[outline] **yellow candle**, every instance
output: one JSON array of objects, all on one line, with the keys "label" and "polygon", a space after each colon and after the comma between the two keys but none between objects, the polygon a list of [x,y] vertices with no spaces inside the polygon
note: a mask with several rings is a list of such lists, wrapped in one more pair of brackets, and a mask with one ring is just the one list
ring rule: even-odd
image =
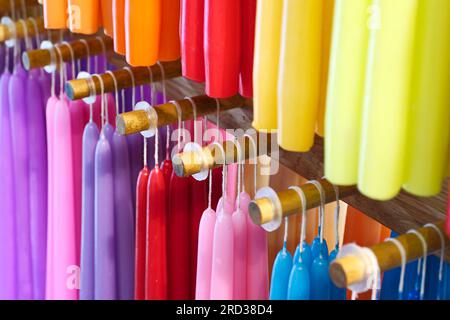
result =
[{"label": "yellow candle", "polygon": [[325,176],[333,183],[337,185],[357,185],[358,177],[359,147],[360,143],[362,110],[369,31],[367,27],[368,10],[371,0],[350,1],[346,0],[336,0],[328,89],[327,100],[325,154]]},{"label": "yellow candle", "polygon": [[405,164],[405,158],[407,139],[408,112],[410,108],[410,94],[412,63],[418,6],[418,0],[374,0],[370,10],[371,16],[368,23],[371,30],[366,81],[366,87],[362,127],[362,135],[359,166],[359,190],[368,197],[380,200],[387,200],[395,197],[400,190],[404,180]]},{"label": "yellow candle", "polygon": [[270,130],[277,129],[277,86],[281,31],[282,21],[282,13],[283,1],[275,0],[259,0],[257,6],[257,13],[255,43],[254,68],[253,73],[254,97],[254,117],[253,126],[258,130]]},{"label": "yellow candle", "polygon": [[322,53],[321,80],[319,108],[317,127],[316,133],[323,137],[325,133],[325,120],[326,102],[328,82],[329,72],[330,56],[334,14],[335,0],[324,0],[323,25],[323,31],[322,46],[323,44]]},{"label": "yellow candle", "polygon": [[450,118],[450,0],[427,0],[420,2],[416,38],[416,47],[414,51],[414,63],[410,119],[408,135],[408,145],[406,179],[404,187],[408,192],[421,196],[433,196],[440,192],[447,167]]},{"label": "yellow candle", "polygon": [[287,150],[297,152],[305,152],[310,150],[314,142],[315,129],[317,121],[320,92],[320,83],[321,75],[320,70],[322,58],[322,36],[323,0],[285,0],[283,8],[283,20],[278,91],[278,117],[279,143],[281,147]]}]

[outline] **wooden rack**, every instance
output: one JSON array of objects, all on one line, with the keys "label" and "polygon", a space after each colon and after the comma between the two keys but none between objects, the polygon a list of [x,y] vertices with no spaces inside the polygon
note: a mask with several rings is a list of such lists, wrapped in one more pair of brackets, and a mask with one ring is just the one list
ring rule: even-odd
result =
[{"label": "wooden rack", "polygon": [[[10,26],[4,24],[0,24],[0,42],[3,42],[9,40],[13,37],[17,39],[23,39],[27,35],[31,37],[36,35],[36,30],[39,34],[45,31],[44,25],[44,21],[42,17],[37,17],[35,18],[28,18],[21,21],[25,21],[26,29],[24,29],[24,24],[19,20],[14,23],[15,33],[16,34],[12,34]],[[36,27],[35,25],[36,22]]]},{"label": "wooden rack", "polygon": [[[10,0],[0,0],[0,14],[6,14],[11,12],[12,11],[11,2]],[[39,2],[35,0],[24,0],[25,5],[27,8],[31,7],[35,7],[39,6]],[[15,11],[21,9],[22,3],[21,1],[13,1]]]},{"label": "wooden rack", "polygon": [[[135,86],[139,86],[151,83],[151,78],[155,82],[163,81],[163,75],[165,79],[172,79],[181,76],[181,61],[174,61],[172,62],[162,62],[161,64],[164,71],[164,76],[162,73],[161,67],[157,65],[151,66],[151,72],[152,76],[150,76],[150,70],[146,67],[132,67],[130,69],[134,76],[134,82]],[[91,96],[91,87],[94,92],[100,92],[101,87],[101,83],[97,76],[86,79],[77,79],[66,82],[65,91],[69,99],[74,100],[82,99]],[[132,87],[133,83],[130,74],[127,70],[121,69],[112,72],[117,80],[118,88],[120,90]],[[106,73],[100,75],[104,86],[104,92],[107,93],[115,91],[114,81],[110,74]]]}]

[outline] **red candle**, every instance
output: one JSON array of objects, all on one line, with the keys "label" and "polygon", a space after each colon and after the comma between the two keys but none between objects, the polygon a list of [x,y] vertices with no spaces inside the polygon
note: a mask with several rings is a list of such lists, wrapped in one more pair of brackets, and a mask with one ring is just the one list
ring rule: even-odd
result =
[{"label": "red candle", "polygon": [[199,82],[205,82],[205,76],[204,51],[204,46],[203,42],[204,38],[204,16],[205,0],[182,0],[181,17],[181,25],[180,29],[181,33],[182,69],[183,77]]},{"label": "red candle", "polygon": [[147,188],[150,171],[147,167],[144,167],[140,173],[137,181],[136,192],[136,236],[135,267],[135,300],[145,300],[145,284],[146,262],[146,231],[147,219],[146,215],[147,211]]},{"label": "red candle", "polygon": [[170,180],[169,195],[169,211],[167,224],[171,227],[168,228],[168,271],[169,293],[169,299],[174,300],[186,300],[192,298],[190,286],[190,257],[192,254],[190,251],[190,241],[189,236],[190,232],[189,225],[189,178],[179,178],[174,172]]},{"label": "red candle", "polygon": [[206,85],[206,92],[210,97],[217,98],[225,98],[233,96],[237,94],[239,90],[239,77],[241,62],[241,0],[229,0],[225,1],[209,0],[205,0],[205,37],[204,41],[205,59]]},{"label": "red candle", "polygon": [[255,28],[256,10],[257,0],[241,0],[242,10],[242,22],[241,45],[241,58],[240,81],[240,85],[239,90],[241,95],[245,97],[252,98],[253,96],[253,68],[254,50]]},{"label": "red candle", "polygon": [[163,172],[157,164],[150,174],[147,190],[147,241],[145,294],[147,300],[165,300],[168,298],[167,281],[167,256],[166,217],[166,190]]}]

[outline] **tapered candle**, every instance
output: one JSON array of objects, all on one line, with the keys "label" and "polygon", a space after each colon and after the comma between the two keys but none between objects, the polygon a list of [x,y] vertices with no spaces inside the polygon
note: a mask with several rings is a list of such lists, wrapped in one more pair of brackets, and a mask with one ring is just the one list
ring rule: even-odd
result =
[{"label": "tapered candle", "polygon": [[162,0],[161,3],[161,31],[159,49],[159,61],[171,61],[179,59],[181,55],[180,46],[180,0]]},{"label": "tapered candle", "polygon": [[97,125],[93,122],[89,122],[85,127],[83,135],[82,168],[82,230],[81,249],[80,300],[94,300],[95,296],[95,285],[94,281],[95,277],[95,260],[94,256],[95,250],[92,244],[95,243],[95,152],[97,143],[99,139],[99,131]]},{"label": "tapered candle", "polygon": [[319,105],[317,127],[316,131],[318,135],[323,137],[325,133],[325,121],[326,107],[327,91],[329,75],[330,56],[333,27],[334,12],[335,0],[324,0],[323,9],[322,41],[322,48],[321,73],[320,96],[319,101]]},{"label": "tapered candle", "polygon": [[310,272],[311,287],[310,292],[311,296],[309,297],[313,300],[330,300],[330,286],[329,267],[329,263],[327,257],[320,255],[314,259]]},{"label": "tapered candle", "polygon": [[204,10],[205,0],[182,0],[181,5],[181,21],[180,26],[182,70],[183,76],[189,79],[199,82],[205,82],[204,48],[203,44],[204,34]]},{"label": "tapered candle", "polygon": [[225,98],[233,96],[238,93],[239,85],[239,74],[241,62],[241,0],[216,1],[212,0],[205,0],[205,13],[204,40],[206,88],[206,92],[208,96],[216,98]]},{"label": "tapered candle", "polygon": [[99,18],[101,17],[101,5],[100,0],[69,0],[69,25],[70,31],[76,33],[89,34],[93,34],[97,32],[100,26],[101,22]]},{"label": "tapered candle", "polygon": [[239,300],[243,300],[247,299],[247,271],[248,249],[247,242],[248,237],[247,228],[248,230],[247,224],[248,206],[251,200],[249,195],[245,192],[242,192],[237,196],[241,198],[235,203],[239,204],[239,208],[236,204],[236,209],[232,217],[234,237],[234,272],[233,270],[234,280],[233,299]]},{"label": "tapered candle", "polygon": [[67,29],[68,11],[68,0],[43,0],[44,22],[46,29]]},{"label": "tapered candle", "polygon": [[13,169],[14,161],[13,156],[11,115],[9,108],[9,83],[11,75],[6,68],[0,79],[0,154],[3,154],[0,158],[0,171],[3,181],[0,185],[0,193],[3,199],[0,204],[0,218],[2,222],[0,225],[0,250],[3,254],[3,260],[0,266],[0,299],[5,300],[12,300],[17,298],[16,265],[16,257],[17,251],[16,246],[14,206],[15,207],[14,173]]},{"label": "tapered candle", "polygon": [[155,64],[158,59],[160,47],[161,19],[161,13],[162,7],[161,0],[145,0],[138,1],[126,0],[125,4],[126,54],[127,62],[134,66],[150,66]]},{"label": "tapered candle", "polygon": [[12,135],[14,167],[15,187],[16,200],[15,205],[17,253],[18,299],[33,299],[32,266],[30,228],[29,193],[29,169],[28,171],[29,152],[28,135],[24,133],[28,131],[26,97],[23,93],[26,89],[26,73],[19,63],[10,78],[9,85],[9,106],[11,119]]},{"label": "tapered candle", "polygon": [[151,171],[145,166],[139,174],[136,189],[136,225],[135,256],[135,300],[145,300],[145,288],[146,266],[146,240],[147,218],[147,191],[148,179]]},{"label": "tapered candle", "polygon": [[192,298],[191,291],[191,264],[190,256],[193,255],[190,244],[189,211],[189,179],[179,177],[174,173],[172,173],[169,186],[169,201],[167,225],[170,226],[167,230],[168,240],[168,298],[172,300],[186,300]]},{"label": "tapered candle", "polygon": [[211,284],[210,299],[215,300],[232,300],[233,298],[234,287],[233,283],[234,279],[234,245],[233,226],[232,215],[234,207],[233,202],[226,197],[221,199],[218,206],[216,222],[214,232],[212,261],[211,278]]},{"label": "tapered candle", "polygon": [[241,0],[242,12],[241,16],[242,18],[241,49],[240,83],[239,90],[240,94],[245,97],[252,98],[253,96],[253,67],[254,59],[255,37],[255,25],[257,1],[255,0]]},{"label": "tapered candle", "polygon": [[450,85],[450,2],[443,0],[432,0],[419,2],[418,29],[416,36],[416,46],[414,51],[412,97],[407,139],[408,143],[405,182],[403,187],[409,192],[419,196],[432,196],[440,193],[443,179],[447,172],[450,118],[450,94],[448,89]]},{"label": "tapered candle", "polygon": [[45,299],[46,254],[47,228],[47,170],[46,137],[45,114],[44,112],[41,88],[38,77],[40,72],[36,70],[29,73],[26,89],[27,105],[27,116],[29,139],[29,152],[30,160],[29,164],[30,194],[30,222],[33,276],[33,298],[37,300]]},{"label": "tapered candle", "polygon": [[125,6],[126,0],[112,0],[113,24],[113,29],[114,47],[114,51],[122,55],[125,55],[127,51],[126,44],[126,25]]},{"label": "tapered candle", "polygon": [[46,105],[51,95],[51,78],[48,73],[44,72],[40,72],[40,74],[38,78],[41,88],[43,103],[42,105],[44,109],[42,110],[45,110]]},{"label": "tapered candle", "polygon": [[[370,44],[371,50],[366,79],[366,97],[364,105],[359,170],[358,188],[364,195],[379,200],[387,200],[395,197],[400,190],[403,183],[407,140],[407,128],[410,105],[410,90],[411,74],[413,63],[414,39],[419,2],[415,0],[401,0],[397,1],[381,0],[374,3],[371,8],[372,12]],[[398,16],[402,16],[402,24],[398,20]]]},{"label": "tapered candle", "polygon": [[362,111],[364,92],[364,80],[366,67],[369,36],[369,31],[367,27],[367,11],[370,5],[371,0],[355,1],[336,0],[329,77],[327,100],[325,158],[325,175],[329,181],[337,185],[355,185],[358,180],[358,169],[361,129]]},{"label": "tapered candle", "polygon": [[281,147],[289,151],[306,152],[313,146],[320,96],[320,73],[322,49],[323,0],[285,0],[283,8],[283,21],[278,86],[278,127],[280,131],[278,140]]},{"label": "tapered candle", "polygon": [[113,160],[114,184],[114,207],[116,238],[116,256],[117,278],[117,285],[118,299],[125,300],[133,299],[134,287],[133,283],[134,277],[134,259],[135,261],[134,250],[135,246],[134,241],[135,237],[134,232],[134,217],[130,177],[130,168],[126,138],[115,131],[114,133],[112,146]]},{"label": "tapered candle", "polygon": [[95,264],[95,300],[113,300],[117,298],[117,278],[115,238],[116,237],[114,215],[114,185],[113,172],[112,149],[106,135],[105,129],[103,129],[96,147],[95,156]]},{"label": "tapered candle", "polygon": [[145,291],[147,300],[164,300],[168,298],[167,281],[167,239],[166,230],[167,226],[166,221],[166,190],[164,176],[158,164],[150,173],[147,189],[147,240],[146,263],[146,286]]},{"label": "tapered candle", "polygon": [[101,8],[103,27],[105,34],[111,37],[115,36],[114,35],[113,11],[113,0],[101,0]]},{"label": "tapered candle", "polygon": [[[72,147],[71,124],[69,104],[67,97],[62,94],[55,107],[54,124],[54,141],[53,150],[54,154],[53,163],[54,170],[53,174],[54,182],[53,207],[53,260],[53,281],[53,295],[52,299],[63,300],[74,300],[78,299],[78,289],[76,284],[77,274],[70,273],[72,268],[79,265],[76,250],[77,245],[76,240],[76,216],[75,211],[74,188]],[[68,278],[72,275],[72,279]]]}]

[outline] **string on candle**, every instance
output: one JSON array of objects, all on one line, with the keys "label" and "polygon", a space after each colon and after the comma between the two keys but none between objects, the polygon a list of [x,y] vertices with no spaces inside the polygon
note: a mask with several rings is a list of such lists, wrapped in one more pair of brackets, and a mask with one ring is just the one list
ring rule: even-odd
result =
[{"label": "string on candle", "polygon": [[[427,243],[423,235],[416,230],[410,230],[406,233],[415,235],[418,237],[422,244],[423,249],[422,268],[421,284],[420,293],[420,300],[423,300],[425,292],[425,281],[427,262],[427,254],[428,256],[427,249]],[[420,262],[419,260],[419,264],[420,266]]]},{"label": "string on candle", "polygon": [[302,214],[301,212],[302,220],[301,225],[300,242],[299,247],[300,253],[299,258],[299,262],[302,262],[302,255],[304,248],[304,243],[306,236],[306,223],[307,215],[306,217],[307,200],[305,195],[302,189],[296,186],[293,186],[289,188],[295,191],[296,191],[301,201],[302,205]]},{"label": "string on candle", "polygon": [[60,90],[59,95],[61,96],[64,92],[64,71],[65,63],[63,60],[62,54],[60,48],[56,46],[53,48],[55,48],[60,58]]},{"label": "string on candle", "polygon": [[114,85],[115,89],[115,96],[116,106],[115,104],[116,109],[116,113],[117,115],[119,114],[118,91],[118,85],[117,80],[113,72],[109,70],[107,70],[106,73],[110,75],[110,76],[113,80]]},{"label": "string on candle", "polygon": [[88,44],[86,39],[80,39],[80,43],[81,41],[84,45],[85,46],[87,55],[86,56],[86,68],[88,73],[90,74],[91,72],[90,66],[90,62],[89,57],[91,56],[90,51],[90,49],[89,44]]},{"label": "string on candle", "polygon": [[307,182],[314,185],[318,190],[319,191],[321,204],[319,208],[319,231],[320,243],[323,243],[323,228],[324,217],[325,197],[325,192],[321,184],[317,180],[314,180]]},{"label": "string on candle", "polygon": [[340,245],[339,240],[340,242],[339,235],[339,221],[340,207],[339,192],[339,188],[335,185],[334,184],[332,185],[336,196],[336,205],[334,213],[335,227],[335,238],[336,248],[340,249]]},{"label": "string on candle", "polygon": [[72,47],[68,42],[64,41],[62,44],[66,46],[68,48],[71,55],[71,60],[72,78],[76,77],[75,76],[75,63],[74,65],[75,57],[74,52]]},{"label": "string on candle", "polygon": [[394,238],[389,238],[384,241],[386,242],[392,242],[398,249],[400,253],[401,257],[401,270],[399,284],[399,290],[398,288],[399,294],[399,299],[403,299],[404,280],[406,268],[406,252],[403,246],[400,241]]},{"label": "string on candle", "polygon": [[[102,47],[102,54],[101,57],[102,55],[106,64],[107,58],[107,53],[106,46],[104,41],[104,37],[98,36],[96,38],[100,43]],[[97,55],[95,60],[97,68],[98,68],[100,55]]]},{"label": "string on candle", "polygon": [[[441,245],[440,256],[440,261],[438,277],[439,284],[441,284],[443,280],[443,272],[445,253],[445,238],[443,232],[434,224],[430,223],[425,225],[424,226],[424,227],[428,227],[434,229],[438,234],[440,238]],[[437,296],[437,300],[441,300],[441,290],[439,290],[439,286],[438,285]]]}]

